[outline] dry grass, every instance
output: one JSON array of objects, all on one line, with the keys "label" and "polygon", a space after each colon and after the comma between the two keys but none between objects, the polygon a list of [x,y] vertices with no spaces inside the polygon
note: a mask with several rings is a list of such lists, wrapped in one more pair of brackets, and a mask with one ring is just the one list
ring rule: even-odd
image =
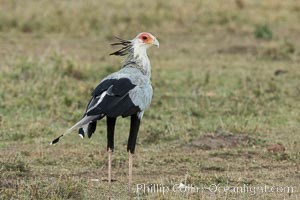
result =
[{"label": "dry grass", "polygon": [[[155,184],[170,187],[181,182],[201,187],[216,184],[223,186],[293,186],[293,193],[213,193],[206,189],[198,193],[178,192],[134,194],[137,199],[295,199],[300,196],[299,173],[300,159],[299,130],[300,117],[299,106],[300,94],[299,79],[300,33],[299,18],[300,4],[296,1],[268,1],[232,0],[222,4],[218,1],[115,1],[34,1],[2,0],[0,10],[0,124],[1,199],[104,199],[107,193],[107,183],[102,181],[96,182],[90,179],[105,179],[107,170],[105,121],[99,123],[96,133],[91,140],[87,139],[82,140],[74,134],[65,138],[55,147],[48,145],[51,140],[80,118],[94,86],[106,75],[119,68],[121,59],[107,56],[113,49],[108,46],[114,35],[129,38],[142,31],[150,31],[157,36],[161,44],[159,49],[149,49],[152,67],[152,79],[155,95],[150,109],[145,114],[139,137],[134,165],[134,184]],[[113,193],[115,199],[126,199],[127,154],[125,150],[128,134],[129,120],[121,119],[117,121],[116,146],[113,164]],[[276,143],[285,146],[276,152]]]}]

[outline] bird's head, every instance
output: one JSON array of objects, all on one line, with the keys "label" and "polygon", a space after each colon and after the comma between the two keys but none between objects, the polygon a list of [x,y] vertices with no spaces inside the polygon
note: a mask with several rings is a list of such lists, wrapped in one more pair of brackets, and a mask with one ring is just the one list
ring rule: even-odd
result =
[{"label": "bird's head", "polygon": [[159,47],[159,41],[156,39],[157,38],[150,33],[146,32],[141,32],[143,33],[139,33],[136,37],[131,40],[126,40],[116,37],[119,41],[119,42],[111,44],[114,46],[117,45],[122,45],[123,47],[119,50],[110,54],[111,55],[123,56],[128,54],[132,49],[135,55],[138,51],[146,51],[146,49],[154,45],[158,47]]},{"label": "bird's head", "polygon": [[135,44],[133,45],[137,45],[142,48],[144,47],[145,48],[149,48],[149,47],[154,45],[158,47],[159,47],[159,43],[157,39],[152,34],[145,32],[143,32],[139,34],[131,41]]}]

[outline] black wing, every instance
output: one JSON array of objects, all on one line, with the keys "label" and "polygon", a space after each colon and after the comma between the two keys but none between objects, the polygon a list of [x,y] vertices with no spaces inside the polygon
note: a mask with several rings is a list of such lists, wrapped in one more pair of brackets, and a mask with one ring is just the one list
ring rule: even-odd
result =
[{"label": "black wing", "polygon": [[129,91],[136,87],[128,78],[121,78],[119,79],[108,79],[100,83],[95,89],[92,94],[92,98],[87,108],[86,114],[87,116],[94,115],[104,116],[104,115],[115,118],[119,116],[126,117],[135,114],[140,111],[140,108],[132,102],[129,95]]}]

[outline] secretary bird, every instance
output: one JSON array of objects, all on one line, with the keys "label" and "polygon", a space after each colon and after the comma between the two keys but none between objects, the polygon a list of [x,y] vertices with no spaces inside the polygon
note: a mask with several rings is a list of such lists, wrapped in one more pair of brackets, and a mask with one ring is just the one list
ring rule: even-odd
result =
[{"label": "secretary bird", "polygon": [[127,149],[129,156],[129,168],[128,189],[131,194],[133,155],[135,151],[136,142],[141,120],[145,111],[150,105],[153,93],[153,90],[151,84],[151,68],[149,59],[147,55],[147,49],[154,45],[159,47],[159,42],[151,33],[143,32],[137,35],[133,40],[125,40],[118,38],[119,42],[111,44],[114,46],[117,45],[122,45],[121,49],[110,54],[110,55],[123,56],[128,55],[121,69],[120,70],[105,77],[93,91],[91,99],[88,104],[86,110],[82,119],[64,133],[52,141],[51,144],[57,143],[61,137],[79,128],[78,134],[83,138],[87,132],[89,139],[95,131],[97,122],[106,116],[107,131],[108,172],[109,192],[110,195],[111,187],[111,174],[112,154],[114,150],[114,137],[116,118],[120,116],[125,117],[131,117],[130,130],[127,147]]}]

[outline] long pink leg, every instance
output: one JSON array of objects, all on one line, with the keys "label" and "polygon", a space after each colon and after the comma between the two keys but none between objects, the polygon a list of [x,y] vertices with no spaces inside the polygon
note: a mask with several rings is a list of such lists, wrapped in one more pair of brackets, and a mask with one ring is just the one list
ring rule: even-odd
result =
[{"label": "long pink leg", "polygon": [[111,170],[112,160],[112,151],[110,148],[108,151],[108,180],[109,188],[108,199],[111,199],[111,176],[112,168]]},{"label": "long pink leg", "polygon": [[128,182],[128,189],[129,197],[131,200],[132,196],[132,190],[131,192],[132,186],[132,177],[133,161],[133,155],[129,150],[129,167]]}]

